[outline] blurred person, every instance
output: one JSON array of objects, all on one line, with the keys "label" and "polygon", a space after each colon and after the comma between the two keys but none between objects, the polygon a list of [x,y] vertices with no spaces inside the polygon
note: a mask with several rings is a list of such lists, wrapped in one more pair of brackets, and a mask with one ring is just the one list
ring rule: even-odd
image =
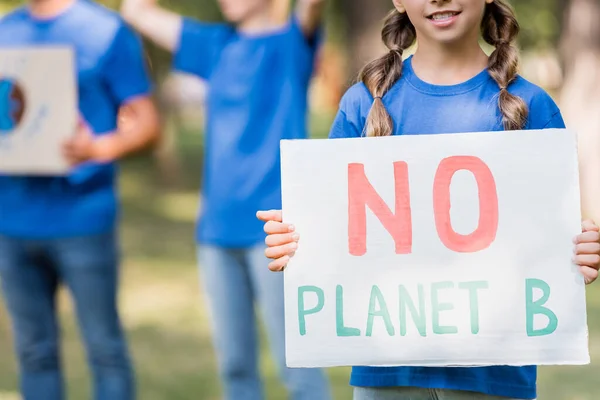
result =
[{"label": "blurred person", "polygon": [[[151,89],[140,40],[117,14],[88,0],[32,0],[26,6],[18,8],[0,19],[0,48],[15,48],[67,46],[72,49],[76,66],[80,122],[77,132],[64,146],[64,155],[74,166],[71,173],[63,177],[0,175],[0,282],[12,325],[20,373],[20,388],[24,400],[58,400],[66,398],[61,367],[56,298],[58,286],[64,283],[72,297],[93,380],[93,397],[97,400],[130,400],[135,398],[134,374],[117,304],[119,262],[120,258],[117,231],[118,205],[116,187],[116,160],[152,145],[159,135],[157,113],[151,97]],[[117,117],[120,112],[124,123],[118,124]]]},{"label": "blurred person", "polygon": [[[517,75],[518,49],[513,45],[520,28],[507,0],[393,0],[394,9],[387,18],[381,36],[389,52],[365,66],[360,76],[360,82],[350,88],[342,98],[339,111],[330,132],[330,138],[378,137],[391,135],[444,134],[509,130],[565,128],[559,108],[544,90]],[[355,366],[352,370],[350,382],[354,389],[354,400],[401,400],[536,399],[537,366],[441,367],[377,367]],[[273,260],[268,267],[274,271],[282,271],[298,248],[300,232],[295,232],[293,225],[282,222],[281,210],[258,211],[258,218],[266,222],[264,228],[268,234],[266,255]],[[582,233],[575,238],[574,261],[578,265],[587,285],[597,280],[600,257],[600,238],[598,222],[587,219],[599,216],[598,209],[583,209]],[[479,44],[480,36],[495,49],[489,57],[484,53]],[[418,46],[414,55],[404,59],[402,54],[416,42]],[[581,169],[600,168],[599,161],[581,163]],[[582,191],[593,191],[598,187],[582,187]]]},{"label": "blurred person", "polygon": [[227,23],[205,23],[184,17],[159,7],[154,0],[125,0],[122,9],[125,19],[143,34],[162,47],[174,53],[174,70],[197,76],[208,83],[206,138],[201,210],[196,233],[201,274],[212,321],[213,339],[226,399],[252,400],[264,398],[258,363],[258,326],[255,316],[255,304],[260,305],[272,352],[292,400],[318,400],[330,398],[328,384],[323,371],[315,369],[291,369],[286,367],[284,336],[283,277],[268,273],[263,249],[265,234],[260,223],[255,217],[255,209],[281,206],[279,143],[281,139],[302,139],[307,137],[307,93],[321,36],[320,29],[324,0],[299,0],[293,13],[283,24],[274,17],[272,0],[220,0],[219,4]]}]

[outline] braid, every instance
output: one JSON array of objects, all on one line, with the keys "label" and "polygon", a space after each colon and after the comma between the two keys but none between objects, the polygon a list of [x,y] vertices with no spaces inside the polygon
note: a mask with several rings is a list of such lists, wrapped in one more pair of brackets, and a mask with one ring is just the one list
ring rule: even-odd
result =
[{"label": "braid", "polygon": [[394,9],[386,18],[382,32],[382,38],[384,43],[389,50],[387,54],[369,63],[362,71],[359,78],[369,90],[373,97],[374,101],[366,121],[366,135],[371,137],[376,136],[390,136],[393,131],[393,121],[385,108],[381,99],[398,80],[402,74],[403,51],[408,48],[415,42],[416,32],[406,13],[401,13]]},{"label": "braid", "polygon": [[515,130],[522,129],[526,122],[528,114],[527,104],[521,98],[513,95],[508,91],[508,87],[517,77],[519,62],[518,51],[512,43],[517,36],[520,29],[512,8],[503,0],[496,0],[488,4],[482,21],[482,32],[484,40],[495,47],[495,51],[490,55],[488,67],[489,74],[497,83],[500,89],[498,104],[501,112],[504,129],[509,130]]}]

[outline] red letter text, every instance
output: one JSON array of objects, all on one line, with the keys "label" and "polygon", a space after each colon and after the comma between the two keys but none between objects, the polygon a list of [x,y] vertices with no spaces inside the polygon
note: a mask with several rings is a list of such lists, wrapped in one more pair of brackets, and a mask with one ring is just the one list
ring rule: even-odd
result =
[{"label": "red letter text", "polygon": [[351,255],[360,256],[366,254],[366,207],[369,207],[392,237],[395,243],[396,254],[406,254],[411,252],[412,244],[412,229],[410,199],[408,175],[408,168],[406,162],[394,162],[395,188],[395,213],[392,212],[370,183],[365,174],[364,165],[356,163],[348,165],[348,208],[349,250]]},{"label": "red letter text", "polygon": [[[451,250],[458,252],[475,252],[485,249],[495,240],[498,224],[498,201],[495,181],[489,168],[481,159],[471,156],[457,156],[444,159],[440,164],[436,173],[433,190],[435,223],[438,234],[443,244]],[[479,196],[479,221],[478,226],[469,236],[456,233],[452,227],[450,215],[450,185],[453,175],[459,170],[467,170],[473,173],[478,186]]]}]

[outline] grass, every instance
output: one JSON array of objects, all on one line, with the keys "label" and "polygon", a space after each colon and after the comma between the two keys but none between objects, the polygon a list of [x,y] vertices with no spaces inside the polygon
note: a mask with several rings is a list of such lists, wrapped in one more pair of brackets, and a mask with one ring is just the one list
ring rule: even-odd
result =
[{"label": "grass", "polygon": [[[124,260],[120,302],[136,368],[140,400],[215,400],[220,398],[220,390],[205,305],[199,287],[193,236],[198,197],[197,192],[202,160],[201,136],[187,134],[182,136],[181,151],[184,174],[182,181],[166,185],[161,179],[156,165],[144,156],[124,162],[121,183],[121,192],[124,208],[124,217],[121,229],[124,246]],[[597,378],[600,374],[600,286],[588,289],[588,307],[592,364],[584,367],[545,367],[540,369],[539,384],[539,398],[543,400],[597,400]],[[63,356],[70,399],[79,400],[90,398],[88,371],[68,295],[61,293],[60,309],[63,331]],[[12,351],[11,335],[4,306],[0,305],[0,400],[18,400],[16,366]],[[262,368],[268,400],[285,399],[285,391],[279,382],[263,336],[261,343]],[[328,371],[336,400],[351,399],[351,390],[348,385],[348,368],[336,368]],[[323,136],[325,119],[314,122],[315,129]]]}]

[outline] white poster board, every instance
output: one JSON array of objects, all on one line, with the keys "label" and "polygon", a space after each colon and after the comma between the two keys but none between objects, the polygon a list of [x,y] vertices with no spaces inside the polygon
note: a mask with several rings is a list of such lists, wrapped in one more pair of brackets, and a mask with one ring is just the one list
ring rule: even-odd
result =
[{"label": "white poster board", "polygon": [[444,135],[423,135],[376,138],[282,141],[283,218],[300,234],[299,248],[285,270],[286,348],[288,367],[375,366],[447,366],[585,364],[589,362],[584,281],[573,261],[573,239],[581,230],[577,153],[575,135],[565,130],[546,130]]},{"label": "white poster board", "polygon": [[78,115],[75,67],[72,50],[67,48],[29,47],[16,49],[0,48],[0,174],[11,174],[63,175],[69,173],[69,166],[62,154],[62,144],[75,133]]}]

